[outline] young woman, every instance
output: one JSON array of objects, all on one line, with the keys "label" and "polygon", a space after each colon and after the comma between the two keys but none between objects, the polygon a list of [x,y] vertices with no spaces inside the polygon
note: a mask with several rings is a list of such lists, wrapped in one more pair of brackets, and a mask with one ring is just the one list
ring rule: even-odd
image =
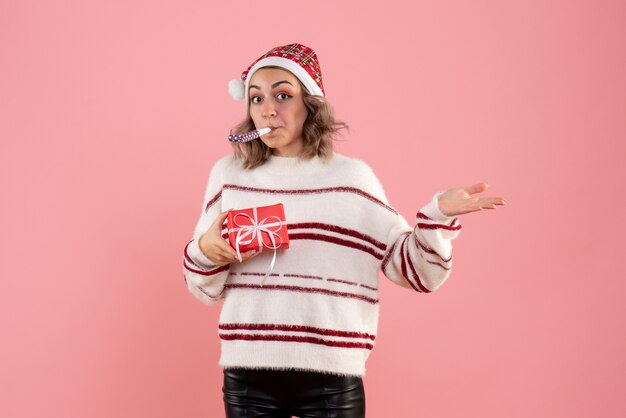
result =
[{"label": "young woman", "polygon": [[[226,417],[364,417],[365,411],[364,366],[375,342],[379,311],[378,271],[397,284],[422,294],[437,290],[449,276],[452,267],[451,242],[462,228],[456,216],[506,204],[503,197],[473,197],[487,188],[485,183],[438,192],[417,214],[414,228],[391,206],[376,175],[365,162],[333,152],[333,136],[347,124],[334,120],[333,111],[325,98],[320,67],[314,51],[299,43],[274,48],[252,63],[238,81],[231,81],[230,90],[234,98],[245,98],[246,119],[233,130],[236,135],[267,127],[272,131],[250,142],[233,144],[234,154],[218,159],[210,173],[200,216],[192,239],[184,248],[184,274],[189,292],[208,306],[224,300],[218,325],[222,351],[219,362],[224,374],[223,391]],[[284,205],[290,248],[277,252],[272,274],[262,283],[273,253],[248,251],[239,260],[224,226],[228,210],[272,205],[280,202]]]}]

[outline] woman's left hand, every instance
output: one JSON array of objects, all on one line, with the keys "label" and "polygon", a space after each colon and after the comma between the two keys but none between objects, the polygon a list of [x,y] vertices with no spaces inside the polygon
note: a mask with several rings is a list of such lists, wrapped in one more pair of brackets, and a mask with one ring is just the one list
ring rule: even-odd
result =
[{"label": "woman's left hand", "polygon": [[487,183],[478,183],[470,186],[450,189],[439,195],[438,200],[439,208],[442,213],[447,216],[454,216],[477,211],[484,209],[496,209],[497,205],[506,205],[506,199],[502,197],[471,197],[471,195],[485,191],[489,187]]}]

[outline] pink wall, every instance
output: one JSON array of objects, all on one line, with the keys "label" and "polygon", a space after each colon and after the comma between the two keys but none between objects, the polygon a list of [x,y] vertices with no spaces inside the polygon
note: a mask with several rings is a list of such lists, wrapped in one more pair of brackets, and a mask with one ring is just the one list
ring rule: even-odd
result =
[{"label": "pink wall", "polygon": [[382,286],[379,336],[365,378],[368,417],[558,417],[625,416],[625,258],[620,250],[624,234],[626,102],[625,5],[619,1],[523,1],[383,2],[384,7],[359,1],[323,2],[298,7],[292,2],[233,2],[233,6],[215,6],[203,1],[2,2],[0,6],[0,165],[2,200],[0,221],[1,325],[0,415],[10,417],[210,417],[223,415],[217,322],[220,307],[207,308],[187,293],[182,277],[182,250],[195,226],[209,169],[214,160],[231,151],[225,136],[242,115],[244,105],[229,98],[226,84],[269,47],[299,41],[315,48],[320,59],[328,96],[339,117],[353,126],[338,152],[366,160],[377,172],[393,205],[408,219],[438,190],[487,180],[492,186],[486,195],[506,196],[507,207],[461,216],[464,229],[455,244],[453,276],[438,292],[423,296],[385,281]]}]

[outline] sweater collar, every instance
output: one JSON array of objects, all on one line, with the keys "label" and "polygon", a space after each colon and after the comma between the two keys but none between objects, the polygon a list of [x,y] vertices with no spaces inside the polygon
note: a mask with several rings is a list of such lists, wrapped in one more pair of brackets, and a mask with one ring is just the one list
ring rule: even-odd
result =
[{"label": "sweater collar", "polygon": [[299,157],[287,157],[272,155],[260,166],[257,167],[252,171],[260,175],[279,176],[287,181],[285,177],[289,177],[289,181],[300,181],[301,178],[312,175],[316,176],[320,174],[320,171],[330,166],[331,162],[336,160],[336,152],[329,160],[316,156],[310,159],[303,159]]}]

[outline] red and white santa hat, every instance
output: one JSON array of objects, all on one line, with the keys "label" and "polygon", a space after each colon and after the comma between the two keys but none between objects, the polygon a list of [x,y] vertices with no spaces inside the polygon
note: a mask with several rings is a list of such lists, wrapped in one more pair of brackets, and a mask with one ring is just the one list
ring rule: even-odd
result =
[{"label": "red and white santa hat", "polygon": [[236,100],[245,99],[246,107],[246,113],[249,105],[249,98],[248,93],[250,80],[255,72],[262,67],[271,66],[277,66],[289,71],[297,77],[311,94],[316,95],[324,96],[324,91],[321,71],[317,57],[314,51],[310,48],[298,43],[275,47],[254,61],[241,75],[240,79],[236,79],[230,80],[228,87],[230,96]]}]

